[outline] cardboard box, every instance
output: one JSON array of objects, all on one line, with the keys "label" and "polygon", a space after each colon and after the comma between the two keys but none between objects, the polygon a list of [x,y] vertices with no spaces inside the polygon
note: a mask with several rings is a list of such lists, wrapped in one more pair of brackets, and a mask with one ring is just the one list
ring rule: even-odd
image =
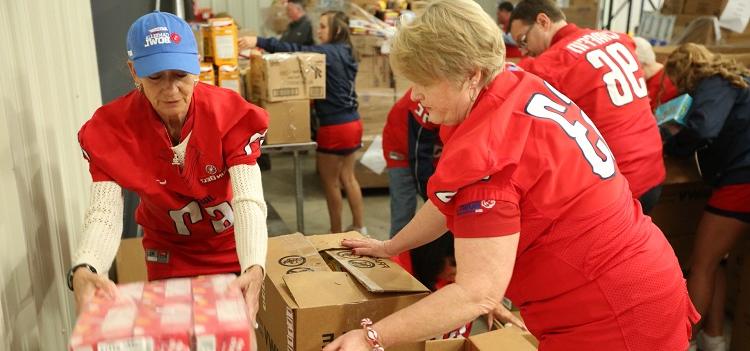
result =
[{"label": "cardboard box", "polygon": [[326,71],[325,64],[325,55],[314,53],[279,53],[262,55],[255,53],[251,55],[251,72],[252,100],[274,102],[315,98],[325,98]]},{"label": "cardboard box", "polygon": [[385,38],[373,35],[360,34],[362,35],[352,35],[350,38],[356,55],[361,62],[362,58],[370,56],[376,56],[381,54],[381,47],[385,41]]},{"label": "cardboard box", "polygon": [[355,83],[356,92],[366,89],[384,89],[393,87],[393,76],[389,62],[389,57],[386,55],[379,55],[375,56],[370,56],[362,57],[360,61]]},{"label": "cardboard box", "polygon": [[698,15],[715,16],[719,17],[727,3],[727,0],[685,0],[683,8],[682,14],[689,14]]},{"label": "cardboard box", "polygon": [[199,81],[207,84],[216,85],[214,68],[212,63],[202,62],[200,64],[200,68]]},{"label": "cardboard box", "polygon": [[265,139],[265,144],[278,144],[308,142],[311,140],[310,124],[310,100],[292,100],[294,101],[270,102],[263,102],[261,106],[269,113],[269,127]]},{"label": "cardboard box", "polygon": [[237,27],[232,18],[213,18],[209,20],[207,29],[203,31],[204,39],[204,51],[206,55],[206,59],[218,66],[227,65],[234,66],[238,66],[238,36]]},{"label": "cardboard box", "polygon": [[142,237],[122,239],[115,259],[115,267],[117,274],[117,282],[121,284],[126,283],[147,281],[147,271],[145,261],[145,255],[142,243]]},{"label": "cardboard box", "polygon": [[[427,295],[428,290],[414,278],[390,260],[356,256],[341,247],[340,243],[343,238],[363,237],[355,232],[305,237],[300,233],[269,238],[265,280],[261,290],[258,318],[260,324],[258,345],[260,350],[318,350],[349,330],[358,329],[360,318],[367,317],[378,320],[419,300]],[[422,350],[422,344],[416,343],[392,348],[392,350]],[[339,271],[332,270],[325,261],[324,256],[341,266],[345,270]],[[370,290],[384,291],[379,294]]]},{"label": "cardboard box", "polygon": [[372,88],[368,89],[357,89],[358,109],[363,126],[363,135],[370,135],[381,134],[386,121],[388,114],[395,103],[397,99],[396,92],[393,88]]},{"label": "cardboard box", "polygon": [[355,156],[357,160],[355,164],[355,176],[362,189],[384,188],[388,188],[389,184],[388,175],[386,171],[380,174],[375,173],[370,169],[362,164],[360,161],[366,150],[369,148],[376,136],[377,135],[365,135],[363,138],[363,147],[356,151]]},{"label": "cardboard box", "polygon": [[593,5],[573,6],[564,9],[564,13],[566,17],[567,23],[573,23],[583,28],[598,28],[598,3]]},{"label": "cardboard box", "polygon": [[307,94],[308,99],[326,99],[326,59],[324,54],[314,53],[296,53],[295,55],[298,60],[301,73],[303,77],[305,90]]},{"label": "cardboard box", "polygon": [[454,339],[425,341],[425,351],[505,351],[532,351],[537,350],[536,339],[530,334],[515,327],[510,327],[470,336],[468,339]]},{"label": "cardboard box", "polygon": [[681,14],[684,8],[685,0],[665,0],[661,8],[660,13],[668,15],[674,15]]},{"label": "cardboard box", "polygon": [[740,279],[739,284],[739,288],[737,292],[737,304],[734,313],[734,321],[732,325],[731,345],[730,348],[731,351],[743,351],[750,350],[750,259],[744,259],[742,263]]},{"label": "cardboard box", "polygon": [[218,86],[235,91],[242,96],[241,80],[239,71],[238,66],[223,65],[218,67]]},{"label": "cardboard box", "polygon": [[695,232],[707,201],[711,193],[711,188],[703,183],[697,171],[694,160],[688,159],[665,158],[665,164],[667,168],[667,177],[664,183],[661,196],[657,204],[649,215],[654,223],[660,228],[672,246],[682,267],[687,268],[692,250],[695,237]]}]

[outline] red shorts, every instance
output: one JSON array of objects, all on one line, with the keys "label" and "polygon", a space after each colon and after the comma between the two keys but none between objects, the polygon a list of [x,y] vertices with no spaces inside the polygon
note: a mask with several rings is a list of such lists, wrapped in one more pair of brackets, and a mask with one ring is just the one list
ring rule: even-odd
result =
[{"label": "red shorts", "polygon": [[734,184],[720,187],[714,190],[706,206],[707,211],[721,216],[730,217],[746,222],[750,223],[750,184]]},{"label": "red shorts", "polygon": [[361,120],[354,121],[341,124],[322,126],[317,130],[317,152],[341,155],[348,155],[359,149],[362,145],[362,141],[363,129]]}]

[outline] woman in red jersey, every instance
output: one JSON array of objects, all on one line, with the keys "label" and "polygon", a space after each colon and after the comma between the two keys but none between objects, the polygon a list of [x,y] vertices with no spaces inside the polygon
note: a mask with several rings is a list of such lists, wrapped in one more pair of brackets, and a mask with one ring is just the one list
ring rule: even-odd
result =
[{"label": "woman in red jersey", "polygon": [[686,351],[692,325],[699,318],[690,300],[675,254],[657,227],[641,211],[604,140],[585,113],[555,88],[530,73],[504,68],[504,48],[499,29],[476,2],[469,0],[438,0],[430,3],[422,16],[399,30],[394,39],[390,59],[395,71],[412,81],[412,97],[430,111],[430,121],[439,125],[444,148],[437,170],[428,183],[429,202],[421,208],[413,220],[391,240],[346,240],[342,243],[360,254],[388,257],[432,241],[448,229],[455,235],[456,281],[438,290],[422,300],[379,321],[362,320],[363,328],[344,334],[323,350],[377,350],[404,342],[423,340],[495,310],[504,295],[518,305],[528,330],[538,338],[540,351],[577,350]]}]

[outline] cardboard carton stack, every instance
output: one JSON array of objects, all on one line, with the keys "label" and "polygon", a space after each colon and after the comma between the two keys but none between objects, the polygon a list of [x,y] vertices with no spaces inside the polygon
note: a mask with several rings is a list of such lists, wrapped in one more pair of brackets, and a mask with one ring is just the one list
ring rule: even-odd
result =
[{"label": "cardboard carton stack", "polygon": [[[428,289],[391,260],[352,255],[352,251],[339,246],[342,238],[362,238],[358,232],[305,236],[299,233],[270,238],[269,242],[266,269],[267,274],[261,290],[258,317],[260,327],[258,332],[259,350],[318,350],[346,332],[358,328],[360,319],[366,317],[378,320],[417,301],[427,295]],[[392,350],[423,350],[423,344],[415,343],[392,348]]]},{"label": "cardboard carton stack", "polygon": [[178,278],[146,283],[141,282],[118,285],[119,297],[115,301],[98,295],[85,306],[78,319],[68,347],[69,351],[98,350],[126,350],[135,351],[166,350],[181,351],[250,350],[250,327],[243,295],[239,289],[229,289],[228,284],[236,277],[230,274],[206,276],[194,278]]},{"label": "cardboard carton stack", "polygon": [[245,95],[244,85],[240,74],[241,70],[238,52],[238,29],[232,18],[211,18],[206,23],[193,23],[194,34],[198,43],[202,62],[201,67],[200,81],[205,83],[219,86],[236,91],[241,95]]},{"label": "cardboard carton stack", "polygon": [[[735,32],[725,28],[721,28],[719,33],[721,37],[720,42],[716,42],[716,37],[715,28],[713,22],[710,18],[712,16],[717,18],[721,17],[727,5],[731,1],[744,1],[742,0],[665,0],[661,9],[661,14],[666,15],[674,15],[675,17],[672,40],[680,38],[685,34],[684,42],[694,42],[702,44],[717,44],[739,46],[750,46],[750,26],[746,26],[744,30],[740,33]],[[695,24],[690,28],[691,23],[697,19],[707,17],[706,25]],[[686,29],[695,33],[685,33]]]},{"label": "cardboard carton stack", "polygon": [[599,0],[557,0],[566,17],[566,22],[573,23],[580,27],[591,28],[595,29],[599,27],[598,21],[599,11]]},{"label": "cardboard carton stack", "polygon": [[252,52],[250,62],[250,100],[268,111],[270,120],[266,143],[275,144],[306,142],[311,141],[310,128],[310,99],[324,99],[326,95],[326,66],[325,55],[317,53],[286,53],[264,54]]}]

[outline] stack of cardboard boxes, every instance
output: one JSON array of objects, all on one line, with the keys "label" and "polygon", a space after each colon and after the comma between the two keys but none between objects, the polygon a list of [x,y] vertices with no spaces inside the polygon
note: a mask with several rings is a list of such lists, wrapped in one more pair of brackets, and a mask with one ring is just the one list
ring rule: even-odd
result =
[{"label": "stack of cardboard boxes", "polygon": [[194,33],[199,46],[199,51],[202,61],[201,66],[200,81],[209,84],[216,85],[233,90],[244,96],[244,84],[241,78],[241,70],[238,55],[238,30],[232,18],[211,18],[207,23],[194,24]]},{"label": "stack of cardboard boxes", "polygon": [[557,2],[563,11],[566,17],[566,21],[569,23],[573,23],[580,27],[589,28],[599,28],[598,24],[599,8],[599,0],[558,0]]},{"label": "stack of cardboard boxes", "polygon": [[[675,22],[673,30],[673,39],[679,37],[695,19],[705,16],[711,16],[720,17],[722,14],[729,0],[665,0],[661,9],[662,15],[675,15]],[[737,33],[721,27],[721,43],[716,43],[714,38],[715,36],[713,25],[709,24],[704,27],[699,28],[699,31],[704,33],[697,33],[696,39],[691,41],[698,42],[704,44],[722,44],[750,46],[750,26],[747,26],[743,33]],[[743,1],[741,0],[732,0],[735,1]]]},{"label": "stack of cardboard boxes", "polygon": [[326,70],[325,55],[317,53],[286,53],[264,54],[252,52],[250,62],[250,73],[248,77],[250,89],[250,101],[264,108],[269,114],[269,128],[266,137],[266,144],[277,144],[307,142],[311,141],[310,124],[310,104],[312,99],[324,99],[326,95]]}]

